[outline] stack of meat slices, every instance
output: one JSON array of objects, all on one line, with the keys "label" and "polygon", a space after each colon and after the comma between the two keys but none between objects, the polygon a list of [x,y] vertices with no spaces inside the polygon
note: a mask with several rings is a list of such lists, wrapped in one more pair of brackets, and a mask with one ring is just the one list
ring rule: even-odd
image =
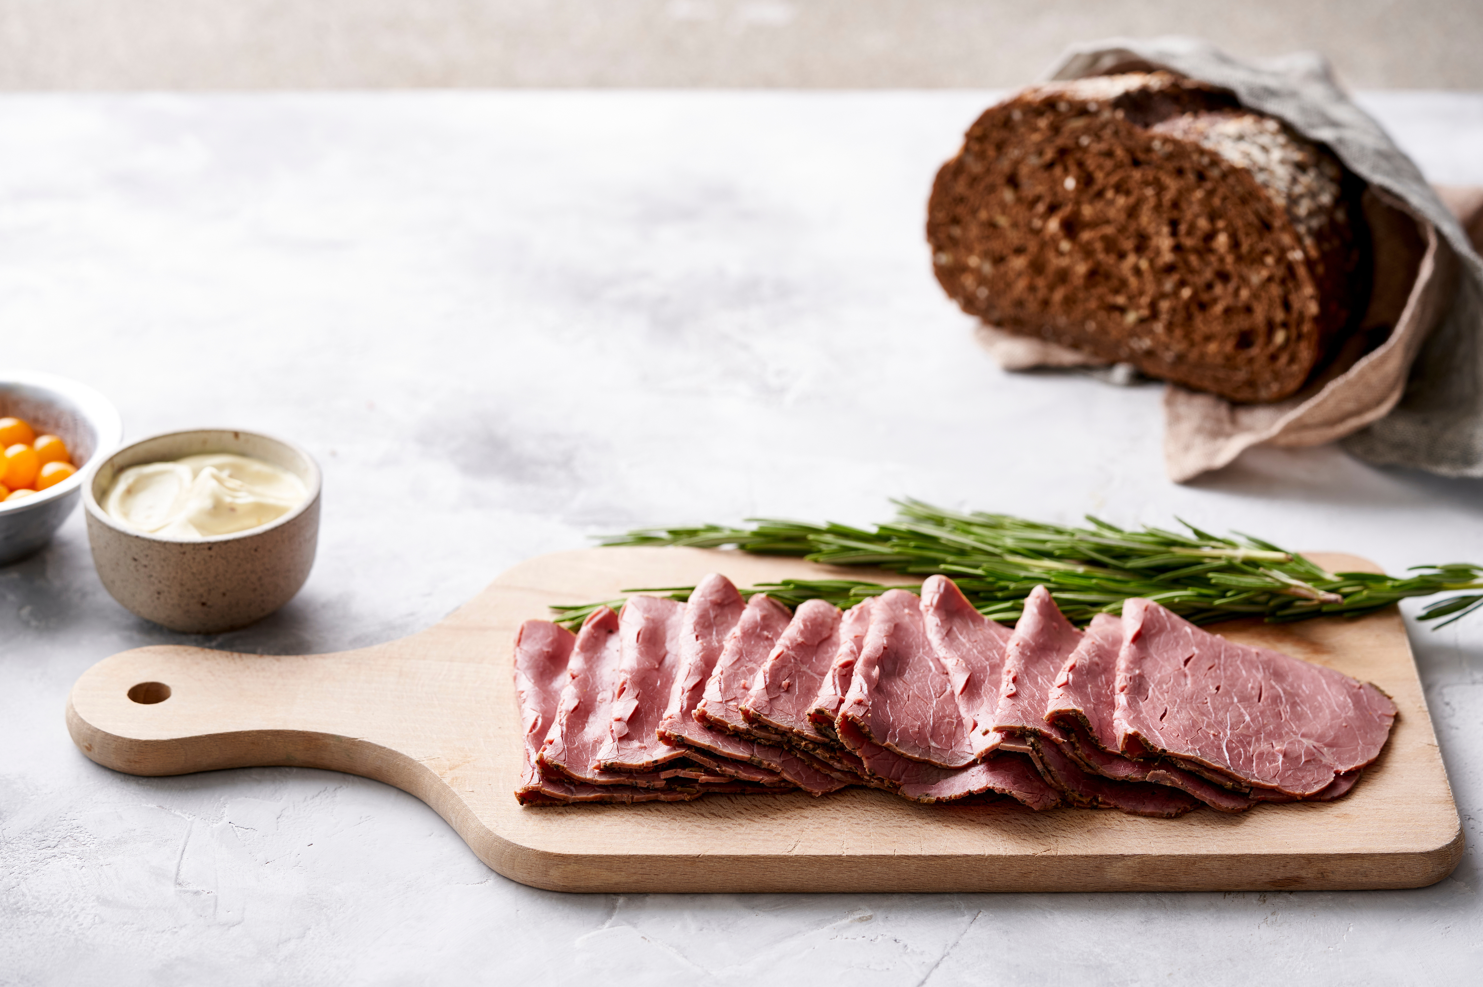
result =
[{"label": "stack of meat slices", "polygon": [[919,595],[894,589],[843,612],[823,601],[807,601],[793,613],[761,593],[746,601],[730,580],[711,574],[686,602],[634,596],[618,615],[603,607],[575,635],[546,621],[526,621],[516,642],[515,675],[525,730],[525,764],[517,797],[525,805],[689,800],[711,792],[742,794],[801,789],[816,797],[858,783],[925,803],[1008,797],[1037,810],[1067,805],[1170,818],[1202,806],[1238,813],[1261,801],[1329,800],[1343,795],[1382,750],[1397,712],[1377,687],[1276,652],[1241,646],[1201,630],[1150,600],[1128,600],[1122,617],[1099,615],[1083,633],[1067,622],[1043,587],[1033,591],[1013,632],[981,616],[949,579],[934,575]]}]

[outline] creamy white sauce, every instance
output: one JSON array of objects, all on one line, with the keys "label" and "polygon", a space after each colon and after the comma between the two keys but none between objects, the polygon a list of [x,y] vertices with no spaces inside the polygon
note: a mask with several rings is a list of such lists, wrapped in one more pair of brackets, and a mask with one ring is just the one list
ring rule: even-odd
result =
[{"label": "creamy white sauce", "polygon": [[232,454],[205,454],[131,467],[120,473],[104,499],[103,508],[110,517],[129,528],[171,539],[194,540],[239,532],[270,523],[299,506],[309,495],[304,483],[294,474],[275,465],[250,457]]}]

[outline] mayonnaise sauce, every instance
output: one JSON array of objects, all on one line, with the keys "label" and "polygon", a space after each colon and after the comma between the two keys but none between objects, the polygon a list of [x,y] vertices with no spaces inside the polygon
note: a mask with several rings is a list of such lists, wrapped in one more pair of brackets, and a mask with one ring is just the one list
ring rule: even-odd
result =
[{"label": "mayonnaise sauce", "polygon": [[103,508],[110,517],[129,528],[171,539],[194,540],[239,532],[269,523],[298,507],[309,495],[304,483],[289,471],[255,458],[232,454],[202,454],[171,461],[132,466],[120,473],[104,499]]}]

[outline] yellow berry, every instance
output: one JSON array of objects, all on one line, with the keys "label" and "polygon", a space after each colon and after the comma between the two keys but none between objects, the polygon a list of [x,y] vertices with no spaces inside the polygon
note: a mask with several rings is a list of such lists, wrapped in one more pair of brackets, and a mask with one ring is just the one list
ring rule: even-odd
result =
[{"label": "yellow berry", "polygon": [[41,466],[35,485],[37,491],[43,490],[62,482],[76,473],[76,469],[69,463],[53,461],[45,463]]},{"label": "yellow berry", "polygon": [[35,438],[34,430],[25,421],[12,417],[0,418],[0,448],[11,446],[18,443],[29,444],[33,442]]},{"label": "yellow berry", "polygon": [[4,501],[8,496],[11,490],[3,484],[0,484],[0,501]]},{"label": "yellow berry", "polygon": [[3,473],[0,477],[0,481],[13,489],[32,487],[37,477],[41,464],[36,452],[29,444],[17,443],[5,448]]},{"label": "yellow berry", "polygon": [[62,462],[67,463],[71,462],[69,450],[62,439],[54,435],[46,434],[37,437],[33,445],[41,463]]},{"label": "yellow berry", "polygon": [[31,496],[35,495],[36,491],[31,489],[15,489],[8,494],[5,498],[6,502],[15,501]]}]

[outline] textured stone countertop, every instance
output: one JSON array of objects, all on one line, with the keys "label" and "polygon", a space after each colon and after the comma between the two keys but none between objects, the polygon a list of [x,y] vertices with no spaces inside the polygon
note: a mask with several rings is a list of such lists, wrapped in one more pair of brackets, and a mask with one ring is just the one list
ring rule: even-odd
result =
[{"label": "textured stone countertop", "polygon": [[[301,595],[271,619],[204,644],[265,653],[329,652],[396,638],[432,625],[515,561],[644,523],[738,520],[755,513],[864,523],[887,518],[895,495],[1070,522],[1089,512],[1114,520],[1245,530],[1297,548],[1349,550],[1396,571],[1413,564],[1483,559],[1483,484],[1370,468],[1333,449],[1258,452],[1186,488],[1163,478],[1158,386],[1118,388],[1081,375],[1005,375],[972,342],[969,322],[934,285],[921,232],[929,181],[989,93],[532,93],[0,97],[0,363],[64,373],[97,386],[118,404],[129,436],[222,423],[282,435],[309,447],[326,471],[318,563]],[[62,712],[71,682],[97,660],[125,648],[187,640],[130,616],[99,585],[78,512],[42,554],[0,570],[0,984],[829,983],[1444,983],[1475,977],[1483,951],[1478,847],[1483,806],[1483,616],[1437,632],[1407,621],[1470,847],[1455,874],[1430,888],[1405,892],[1161,894],[575,896],[533,890],[496,876],[420,801],[379,783],[326,771],[272,768],[153,779],[117,775],[83,758],[68,739]],[[1435,181],[1483,184],[1483,96],[1412,93],[1365,97]]]}]

